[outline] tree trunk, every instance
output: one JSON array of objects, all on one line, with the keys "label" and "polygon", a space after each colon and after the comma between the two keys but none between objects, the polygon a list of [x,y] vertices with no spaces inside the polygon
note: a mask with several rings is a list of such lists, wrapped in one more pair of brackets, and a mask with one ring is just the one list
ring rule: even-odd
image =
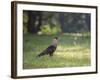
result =
[{"label": "tree trunk", "polygon": [[40,30],[40,27],[42,23],[42,13],[41,12],[33,11],[28,11],[28,18],[29,16],[28,23],[28,27],[27,28],[29,33],[35,34],[36,33]]},{"label": "tree trunk", "polygon": [[59,13],[59,18],[61,26],[62,32],[66,32],[66,25],[65,20],[64,13]]}]

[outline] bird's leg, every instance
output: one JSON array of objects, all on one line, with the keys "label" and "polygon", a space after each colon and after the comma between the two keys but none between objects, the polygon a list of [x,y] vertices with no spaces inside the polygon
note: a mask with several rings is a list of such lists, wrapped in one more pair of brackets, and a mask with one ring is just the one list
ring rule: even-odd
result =
[{"label": "bird's leg", "polygon": [[49,56],[52,57],[53,55],[53,53],[50,53]]}]

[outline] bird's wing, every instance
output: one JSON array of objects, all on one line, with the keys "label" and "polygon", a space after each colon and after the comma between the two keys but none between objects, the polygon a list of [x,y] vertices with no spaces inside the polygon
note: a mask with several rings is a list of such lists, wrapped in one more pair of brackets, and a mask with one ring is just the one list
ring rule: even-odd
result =
[{"label": "bird's wing", "polygon": [[56,47],[52,45],[51,45],[42,52],[37,56],[39,56],[48,55],[46,54],[53,53],[56,49]]},{"label": "bird's wing", "polygon": [[56,47],[52,45],[50,46],[45,50],[49,53],[51,53],[55,51]]}]

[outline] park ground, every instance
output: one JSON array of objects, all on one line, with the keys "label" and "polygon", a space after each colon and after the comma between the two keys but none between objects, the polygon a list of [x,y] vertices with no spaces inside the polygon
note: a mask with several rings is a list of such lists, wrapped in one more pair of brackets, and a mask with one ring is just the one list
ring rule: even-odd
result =
[{"label": "park ground", "polygon": [[43,68],[48,68],[65,67],[75,67],[90,66],[91,62],[90,55],[91,57],[90,50],[91,52],[90,47],[90,33],[65,33],[67,34],[63,34],[59,36],[59,43],[53,57],[48,56],[48,55],[38,58],[36,56],[49,46],[52,42],[53,37],[57,36],[55,35],[40,35],[24,34],[23,37],[23,68],[26,69]]}]

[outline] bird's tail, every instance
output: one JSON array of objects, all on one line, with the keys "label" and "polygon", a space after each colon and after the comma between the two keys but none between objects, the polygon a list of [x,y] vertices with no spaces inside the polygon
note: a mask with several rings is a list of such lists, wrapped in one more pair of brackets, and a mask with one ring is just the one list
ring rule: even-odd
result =
[{"label": "bird's tail", "polygon": [[39,57],[44,56],[46,54],[43,52],[38,55],[36,56]]}]

